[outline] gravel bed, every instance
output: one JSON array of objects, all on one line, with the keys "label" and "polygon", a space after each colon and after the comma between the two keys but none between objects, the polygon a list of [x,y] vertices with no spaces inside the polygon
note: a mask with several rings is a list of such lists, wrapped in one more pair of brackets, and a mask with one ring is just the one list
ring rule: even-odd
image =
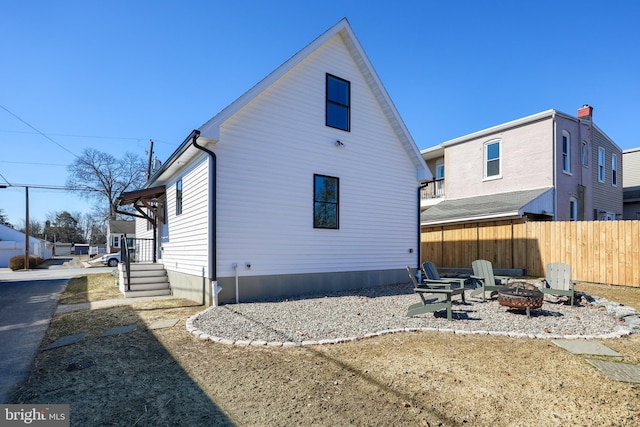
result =
[{"label": "gravel bed", "polygon": [[535,338],[614,338],[629,334],[629,330],[621,325],[619,320],[607,313],[605,308],[598,308],[582,299],[578,305],[572,307],[563,303],[563,299],[545,295],[545,301],[541,309],[531,310],[530,320],[524,312],[501,306],[495,298],[485,302],[470,296],[470,291],[466,291],[466,305],[456,295],[453,302],[453,321],[446,320],[446,310],[413,317],[406,317],[407,306],[420,301],[419,297],[407,283],[388,286],[334,294],[235,304],[211,307],[189,319],[186,328],[193,334],[203,339],[238,345],[298,345],[336,343],[396,332],[427,330],[437,330],[465,334],[488,334]]}]

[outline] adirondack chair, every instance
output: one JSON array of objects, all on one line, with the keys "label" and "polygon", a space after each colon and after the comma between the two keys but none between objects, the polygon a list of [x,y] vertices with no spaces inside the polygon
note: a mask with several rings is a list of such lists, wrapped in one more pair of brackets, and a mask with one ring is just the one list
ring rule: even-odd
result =
[{"label": "adirondack chair", "polygon": [[548,294],[562,296],[568,296],[570,301],[571,306],[573,306],[575,293],[574,288],[574,284],[571,280],[571,267],[569,264],[561,263],[551,263],[546,265],[546,276],[543,280],[545,283],[545,287],[541,289],[543,293]]},{"label": "adirondack chair", "polygon": [[431,288],[435,288],[439,287],[444,288],[452,288],[452,285],[457,285],[459,289],[463,289],[461,293],[463,302],[465,302],[464,291],[464,287],[468,277],[464,278],[444,278],[440,276],[434,263],[429,261],[427,261],[422,264],[422,270],[425,276],[422,280],[423,285]]},{"label": "adirondack chair", "polygon": [[[407,316],[412,317],[420,314],[429,313],[434,313],[441,310],[446,309],[447,318],[450,322],[452,319],[452,296],[459,294],[464,297],[464,289],[454,289],[439,287],[431,288],[419,283],[412,268],[406,265],[408,274],[414,287],[414,292],[419,295],[421,301],[408,307]],[[427,298],[426,294],[433,294],[434,298]]]},{"label": "adirondack chair", "polygon": [[470,277],[480,282],[480,287],[479,287],[471,292],[471,296],[482,295],[482,300],[485,301],[486,297],[485,293],[489,291],[491,296],[506,287],[504,286],[510,277],[504,276],[494,276],[492,265],[490,261],[484,260],[476,260],[472,262],[473,275]]}]

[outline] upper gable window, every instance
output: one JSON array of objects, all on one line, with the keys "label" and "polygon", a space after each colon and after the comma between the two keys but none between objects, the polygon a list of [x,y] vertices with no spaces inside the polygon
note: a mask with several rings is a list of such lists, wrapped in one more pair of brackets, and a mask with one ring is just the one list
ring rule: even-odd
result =
[{"label": "upper gable window", "polygon": [[562,135],[562,164],[563,172],[571,174],[571,138],[569,132],[563,130]]},{"label": "upper gable window", "polygon": [[498,141],[492,141],[485,143],[484,148],[484,178],[497,178],[501,177],[501,141],[497,140]]},{"label": "upper gable window", "polygon": [[326,126],[328,126],[347,131],[350,131],[350,82],[326,73]]}]

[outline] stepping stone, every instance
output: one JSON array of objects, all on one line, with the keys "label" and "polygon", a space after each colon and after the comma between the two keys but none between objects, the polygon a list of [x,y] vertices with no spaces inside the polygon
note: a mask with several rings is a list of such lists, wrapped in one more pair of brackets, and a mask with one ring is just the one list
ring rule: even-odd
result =
[{"label": "stepping stone", "polygon": [[150,330],[166,328],[170,328],[176,325],[180,319],[170,319],[166,320],[163,320],[157,321],[151,324],[148,328]]},{"label": "stepping stone", "polygon": [[568,351],[573,354],[582,354],[606,356],[619,357],[623,355],[598,342],[583,340],[552,340],[552,343]]},{"label": "stepping stone", "polygon": [[129,325],[125,326],[117,327],[110,329],[102,334],[101,337],[104,337],[118,335],[127,333],[131,332],[137,328],[137,324],[132,324],[134,325]]},{"label": "stepping stone", "polygon": [[610,378],[617,381],[633,383],[640,383],[640,365],[635,365],[617,362],[613,362],[591,359],[586,359],[587,362],[595,367],[600,371]]},{"label": "stepping stone", "polygon": [[88,334],[88,332],[83,332],[76,334],[62,337],[57,340],[49,345],[43,350],[48,350],[56,348],[74,344]]}]

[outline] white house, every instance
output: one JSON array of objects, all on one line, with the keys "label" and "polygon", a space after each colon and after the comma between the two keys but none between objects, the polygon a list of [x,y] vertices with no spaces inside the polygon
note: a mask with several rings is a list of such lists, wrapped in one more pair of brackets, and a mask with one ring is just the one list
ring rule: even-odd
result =
[{"label": "white house", "polygon": [[[4,268],[8,267],[9,261],[13,256],[25,254],[25,234],[10,227],[0,224],[0,268]],[[38,256],[44,260],[52,257],[52,247],[48,245],[44,240],[29,236],[29,254]]]},{"label": "white house", "polygon": [[121,204],[133,204],[143,218],[136,221],[136,237],[151,238],[157,228],[157,260],[165,265],[174,295],[213,304],[377,286],[407,281],[405,265],[417,266],[419,259],[419,182],[433,179],[420,153],[347,20],[344,18],[190,135],[148,181],[144,189],[122,194]]}]

